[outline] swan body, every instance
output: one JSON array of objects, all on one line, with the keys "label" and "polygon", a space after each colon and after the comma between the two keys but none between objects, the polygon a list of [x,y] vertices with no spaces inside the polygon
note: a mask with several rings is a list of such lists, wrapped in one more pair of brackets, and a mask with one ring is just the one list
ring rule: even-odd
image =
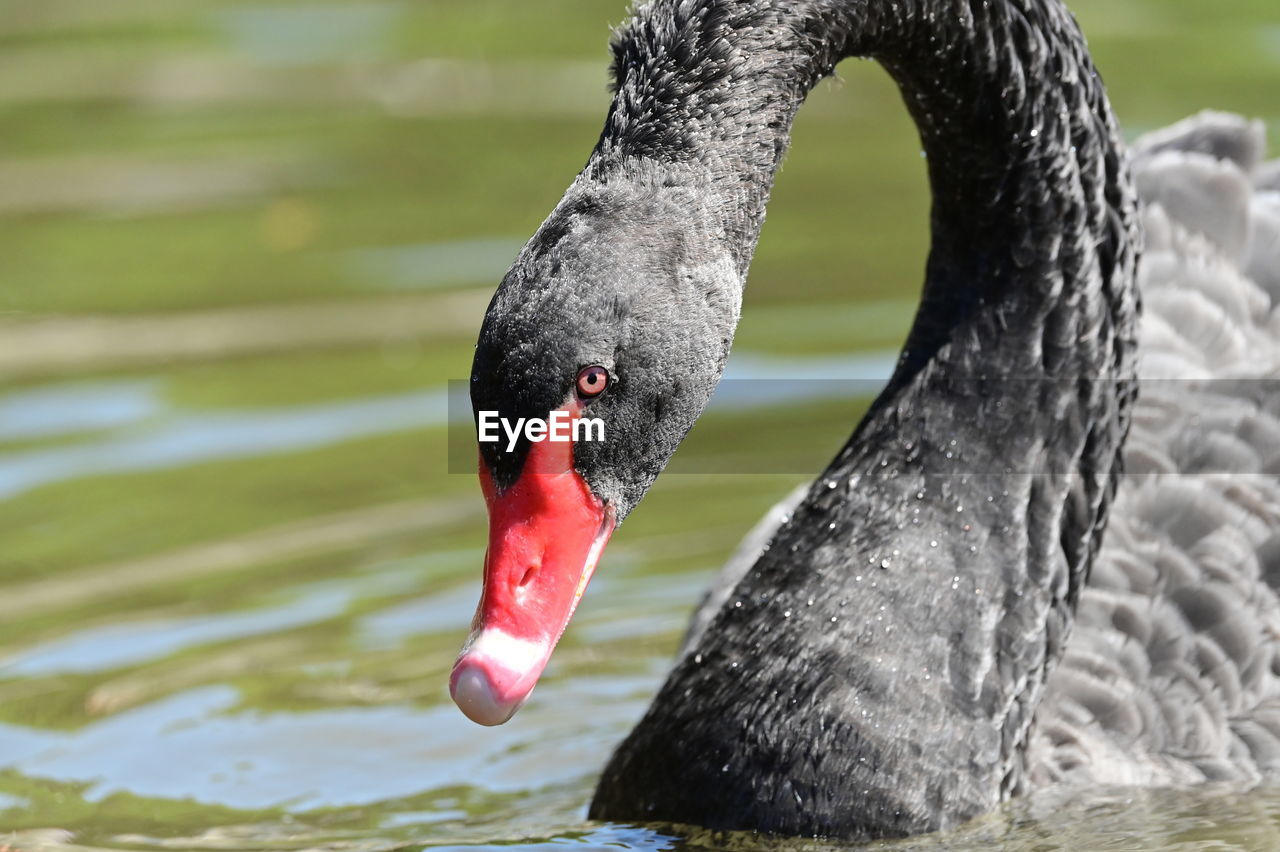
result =
[{"label": "swan body", "polygon": [[[1280,776],[1280,478],[1280,313],[1272,308],[1280,292],[1280,185],[1275,164],[1260,163],[1266,148],[1262,124],[1230,115],[1208,112],[1139,139],[1133,146],[1135,180],[1145,203],[1142,215],[1145,246],[1138,284],[1146,302],[1139,333],[1141,387],[1125,451],[1125,467],[1104,540],[1078,604],[1075,627],[1038,707],[1026,748],[1027,789],[1058,783],[1085,785],[1180,785],[1211,781],[1252,782]],[[800,486],[769,511],[727,562],[692,619],[679,656],[687,655],[781,524],[803,499],[809,487]]]},{"label": "swan body", "polygon": [[[1125,147],[1077,26],[1060,0],[651,0],[615,38],[615,100],[591,160],[504,278],[484,320],[472,375],[472,405],[513,418],[559,411],[602,419],[610,440],[564,447],[526,441],[509,453],[481,444],[481,479],[491,516],[484,593],[450,686],[462,711],[485,725],[506,722],[532,689],[616,525],[634,508],[705,405],[723,369],[770,187],[796,112],[810,88],[847,55],[877,57],[899,84],[922,137],[933,191],[932,242],[921,307],[893,378],[824,473],[763,521],[725,568],[694,619],[677,663],[646,714],[606,765],[590,816],[857,838],[911,834],[955,825],[1015,795],[1053,783],[1161,784],[1262,778],[1280,769],[1280,508],[1280,352],[1275,297],[1280,215],[1258,125],[1210,113]],[[583,390],[587,371],[609,383]]]}]

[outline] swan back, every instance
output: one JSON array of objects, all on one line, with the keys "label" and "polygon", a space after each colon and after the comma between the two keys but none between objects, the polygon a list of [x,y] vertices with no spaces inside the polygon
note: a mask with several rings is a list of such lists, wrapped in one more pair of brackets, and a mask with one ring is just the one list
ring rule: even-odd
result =
[{"label": "swan back", "polygon": [[1269,188],[1277,166],[1259,166],[1265,147],[1262,124],[1219,113],[1206,113],[1138,140],[1133,147],[1135,181],[1143,198],[1146,247],[1139,274],[1145,309],[1140,328],[1140,390],[1125,454],[1126,467],[1098,558],[1081,597],[1076,625],[1061,663],[1050,678],[1026,751],[1028,787],[1057,781],[1151,785],[1219,780],[1244,781],[1280,773],[1280,478],[1280,313],[1275,310],[1280,251],[1280,196]]}]

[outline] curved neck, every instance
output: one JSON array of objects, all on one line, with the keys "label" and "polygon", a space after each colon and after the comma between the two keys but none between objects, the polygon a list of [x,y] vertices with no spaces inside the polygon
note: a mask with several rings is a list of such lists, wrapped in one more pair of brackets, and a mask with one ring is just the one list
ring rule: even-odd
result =
[{"label": "curved neck", "polygon": [[[645,818],[849,836],[907,833],[937,828],[987,809],[1022,784],[1021,754],[1045,680],[1069,633],[1075,602],[1102,534],[1126,433],[1135,367],[1137,208],[1110,108],[1075,21],[1057,0],[657,0],[623,28],[615,45],[617,97],[583,180],[695,185],[711,202],[689,214],[722,235],[744,278],[793,116],[809,89],[847,55],[874,56],[896,80],[921,133],[933,193],[932,240],[922,304],[896,372],[850,440],[732,594],[735,604],[718,612],[604,775],[592,814],[626,817],[628,800],[643,803]],[[795,695],[789,707],[739,701],[744,689],[757,696]],[[687,767],[678,797],[661,792],[674,763]],[[761,719],[771,706],[786,717]]]},{"label": "curved neck", "polygon": [[[776,170],[787,148],[792,120],[811,88],[844,58],[863,55],[879,60],[896,80],[921,134],[933,196],[932,243],[923,301],[896,384],[923,367],[962,329],[968,354],[998,346],[1007,356],[980,360],[1024,373],[1111,375],[1110,365],[1132,365],[1134,301],[1101,289],[1127,272],[1116,264],[1131,263],[1136,232],[1115,122],[1075,21],[1059,0],[771,0],[656,0],[640,7],[614,40],[615,95],[606,125],[582,178],[591,181],[632,180],[694,183],[710,201],[698,214],[722,234],[744,282]],[[1070,330],[1114,323],[1111,350],[1094,352],[1048,352],[1040,341],[966,325],[977,311],[1002,320],[1001,330],[1039,334],[1045,319],[1065,298],[1078,319],[1060,316],[1062,341],[1074,344]]]}]

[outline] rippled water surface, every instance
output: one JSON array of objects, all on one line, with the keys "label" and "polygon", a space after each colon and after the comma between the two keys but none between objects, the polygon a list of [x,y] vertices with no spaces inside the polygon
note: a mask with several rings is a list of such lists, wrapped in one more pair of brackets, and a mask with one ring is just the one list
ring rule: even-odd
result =
[{"label": "rippled water surface", "polygon": [[[488,292],[588,154],[606,107],[605,39],[623,4],[582,0],[347,0],[335,2],[220,2],[214,0],[51,0],[0,4],[0,715],[0,841],[24,849],[386,849],[404,847],[813,848],[819,844],[585,821],[594,775],[657,686],[701,588],[752,521],[835,449],[889,365],[911,316],[924,256],[927,201],[918,146],[893,89],[874,65],[852,62],[803,111],[756,262],[732,369],[746,381],[728,387],[666,476],[617,536],[579,613],[530,703],[509,726],[486,730],[467,723],[448,701],[445,680],[477,599],[484,519],[473,477],[447,452],[448,380],[463,378]],[[1280,134],[1280,21],[1273,0],[1090,0],[1076,4],[1127,129],[1138,133],[1209,105],[1258,115]],[[948,836],[889,846],[896,849],[1280,849],[1276,790],[1185,792],[1088,791],[1017,803]]]}]

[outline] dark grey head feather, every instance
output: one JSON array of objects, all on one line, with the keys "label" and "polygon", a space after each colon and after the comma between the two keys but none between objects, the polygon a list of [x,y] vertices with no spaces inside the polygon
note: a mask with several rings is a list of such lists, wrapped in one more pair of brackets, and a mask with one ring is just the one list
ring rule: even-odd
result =
[{"label": "dark grey head feather", "polygon": [[[577,373],[585,365],[602,365],[614,378],[606,393],[587,402],[585,415],[603,420],[605,440],[575,445],[575,464],[597,496],[610,504],[619,521],[626,516],[652,482],[703,409],[722,372],[740,307],[741,283],[719,235],[709,231],[696,213],[699,199],[688,188],[645,179],[639,174],[602,184],[578,181],[522,251],[491,301],[478,342],[472,376],[473,408],[497,411],[505,418],[544,417],[571,398]],[[525,441],[511,454],[500,444],[481,444],[483,457],[500,488],[509,486],[520,474],[529,445]]]}]

